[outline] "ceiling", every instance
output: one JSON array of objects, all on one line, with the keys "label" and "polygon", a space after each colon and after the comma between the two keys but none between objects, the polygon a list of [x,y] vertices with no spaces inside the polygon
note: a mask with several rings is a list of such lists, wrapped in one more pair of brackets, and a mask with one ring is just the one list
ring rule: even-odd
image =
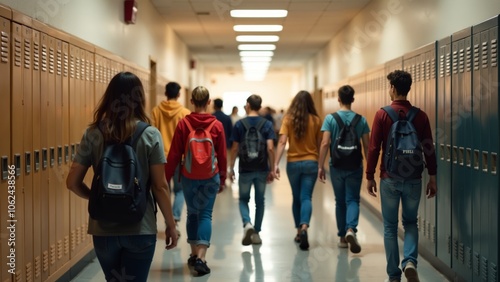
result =
[{"label": "ceiling", "polygon": [[[241,64],[238,48],[237,35],[252,34],[269,34],[278,35],[281,39],[276,43],[276,49],[269,70],[287,70],[301,68],[303,64],[324,48],[327,44],[370,0],[150,0],[169,25],[187,46],[192,55],[209,70],[235,72],[240,72]],[[270,19],[266,18],[255,19],[241,18],[232,18],[228,12],[233,9],[286,9],[289,15],[285,18]],[[270,33],[247,33],[235,32],[232,27],[236,24],[283,24],[283,31]]]}]

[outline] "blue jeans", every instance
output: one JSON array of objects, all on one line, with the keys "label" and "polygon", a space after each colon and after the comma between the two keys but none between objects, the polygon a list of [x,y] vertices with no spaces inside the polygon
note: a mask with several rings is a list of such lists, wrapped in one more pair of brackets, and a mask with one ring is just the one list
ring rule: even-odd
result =
[{"label": "blue jeans", "polygon": [[150,235],[139,235],[117,236],[93,236],[94,249],[107,281],[147,281],[148,274],[155,250],[156,240],[156,234]]},{"label": "blue jeans", "polygon": [[355,170],[347,170],[337,169],[331,166],[330,167],[330,176],[335,196],[336,210],[335,214],[337,223],[338,232],[338,236],[345,237],[346,231],[350,228],[357,233],[357,229],[359,217],[359,212],[360,192],[363,174],[363,167],[361,166]]},{"label": "blue jeans", "polygon": [[181,165],[180,164],[176,167],[172,181],[173,183],[174,200],[172,209],[173,211],[173,216],[175,221],[180,221],[183,207],[185,199],[184,198],[184,193],[182,188],[182,184],[179,178]]},{"label": "blue jeans", "polygon": [[421,179],[416,179],[404,181],[400,181],[389,178],[383,178],[380,187],[382,212],[384,227],[384,242],[387,264],[387,273],[391,279],[400,279],[402,272],[399,266],[399,261],[398,236],[397,237],[398,227],[399,205],[401,200],[402,208],[402,223],[405,231],[404,236],[404,258],[401,263],[403,270],[406,266],[406,262],[410,261],[417,265],[418,249],[418,234],[417,219],[418,211],[421,195],[422,183]]},{"label": "blue jeans", "polygon": [[295,162],[287,162],[286,170],[292,191],[293,199],[292,210],[294,219],[295,227],[299,228],[304,224],[309,225],[312,212],[312,203],[311,199],[318,172],[318,165],[317,161],[297,161]]},{"label": "blue jeans", "polygon": [[250,193],[252,184],[254,185],[255,191],[255,218],[254,227],[256,232],[260,232],[262,224],[264,213],[264,209],[266,181],[267,176],[269,172],[263,171],[256,172],[244,172],[239,174],[238,185],[239,183],[239,208],[243,223],[243,227],[246,223],[250,223],[251,221],[249,213],[249,208],[248,204],[250,199]]},{"label": "blue jeans", "polygon": [[205,245],[210,246],[210,242],[212,230],[212,214],[215,201],[220,185],[220,178],[218,173],[210,179],[202,180],[189,179],[181,175],[181,180],[184,191],[184,194],[187,207],[187,219],[186,223],[187,233],[187,243],[194,245]]}]

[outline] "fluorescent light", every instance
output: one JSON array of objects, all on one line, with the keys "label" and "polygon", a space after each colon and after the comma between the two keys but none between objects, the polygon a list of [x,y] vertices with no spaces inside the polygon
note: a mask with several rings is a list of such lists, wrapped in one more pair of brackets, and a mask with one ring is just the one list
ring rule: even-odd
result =
[{"label": "fluorescent light", "polygon": [[269,62],[273,59],[270,57],[241,57],[241,61],[244,62]]},{"label": "fluorescent light", "polygon": [[239,45],[238,46],[238,50],[275,50],[276,48],[277,47],[273,44],[241,44]]},{"label": "fluorescent light", "polygon": [[259,56],[257,57],[268,56],[273,56],[273,51],[242,51],[238,54],[242,57]]},{"label": "fluorescent light", "polygon": [[277,32],[282,31],[283,27],[282,25],[236,25],[233,27],[234,31],[241,32]]},{"label": "fluorescent light", "polygon": [[276,42],[279,40],[279,36],[273,35],[240,35],[236,37],[236,41],[241,42]]},{"label": "fluorescent light", "polygon": [[278,10],[280,9],[272,10],[268,10],[263,9],[259,10],[231,10],[230,13],[231,17],[242,18],[282,18],[287,16],[287,10]]},{"label": "fluorescent light", "polygon": [[242,62],[242,66],[245,67],[252,67],[261,68],[263,67],[268,68],[270,64],[270,62]]}]

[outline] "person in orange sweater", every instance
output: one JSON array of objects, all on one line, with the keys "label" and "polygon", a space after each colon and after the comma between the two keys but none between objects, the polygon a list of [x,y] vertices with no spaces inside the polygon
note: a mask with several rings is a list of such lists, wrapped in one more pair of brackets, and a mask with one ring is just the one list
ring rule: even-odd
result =
[{"label": "person in orange sweater", "polygon": [[[181,86],[175,82],[170,82],[166,84],[165,91],[166,100],[163,101],[152,110],[152,117],[151,121],[152,125],[158,128],[162,136],[164,147],[165,158],[168,156],[169,151],[177,124],[181,119],[190,114],[190,110],[184,107],[177,101],[180,96],[180,92]],[[182,186],[179,180],[179,172],[180,166],[176,166],[173,181],[174,202],[173,200],[173,214],[176,224],[176,229],[179,237],[180,233],[178,223],[181,220],[181,216],[184,203],[184,196]]]}]

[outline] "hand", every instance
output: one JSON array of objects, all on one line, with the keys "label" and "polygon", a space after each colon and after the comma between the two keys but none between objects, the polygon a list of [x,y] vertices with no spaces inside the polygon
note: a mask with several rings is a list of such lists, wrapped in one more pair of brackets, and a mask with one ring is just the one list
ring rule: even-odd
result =
[{"label": "hand", "polygon": [[377,195],[377,185],[375,180],[367,180],[367,184],[366,189],[367,187],[368,194],[374,197],[378,196]]},{"label": "hand", "polygon": [[280,176],[280,171],[278,165],[275,165],[274,175],[275,179],[279,180]]},{"label": "hand", "polygon": [[431,177],[427,185],[426,194],[428,199],[432,198],[436,195],[437,191],[437,187],[435,177]]},{"label": "hand", "polygon": [[232,183],[234,183],[235,179],[235,175],[234,170],[231,170],[228,175],[228,176]]},{"label": "hand", "polygon": [[177,231],[175,225],[171,226],[173,227],[167,227],[165,232],[166,236],[166,245],[165,249],[169,250],[175,248],[177,245],[178,238]]},{"label": "hand", "polygon": [[270,171],[266,179],[266,183],[268,184],[272,183],[275,177],[275,176],[272,171]]},{"label": "hand", "polygon": [[324,180],[326,180],[324,168],[320,167],[322,168],[318,168],[318,178],[320,182],[325,183],[326,181]]},{"label": "hand", "polygon": [[218,193],[220,193],[224,191],[225,187],[225,183],[221,183],[219,189]]}]

